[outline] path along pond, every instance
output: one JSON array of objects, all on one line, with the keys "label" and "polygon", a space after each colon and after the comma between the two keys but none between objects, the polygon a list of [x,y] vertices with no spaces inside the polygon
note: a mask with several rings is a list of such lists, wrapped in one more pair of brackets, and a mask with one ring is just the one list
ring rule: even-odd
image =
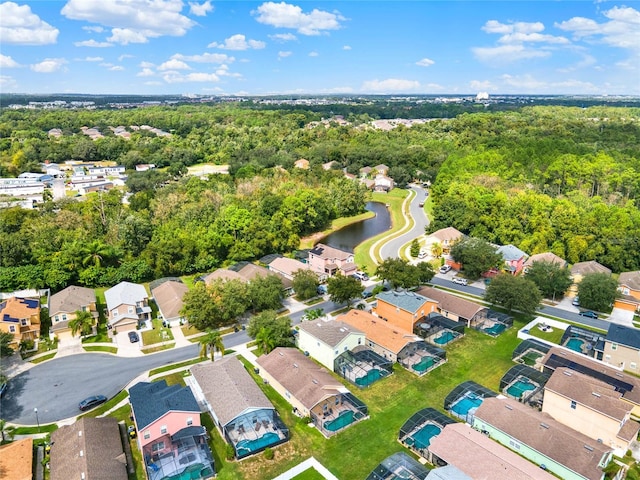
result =
[{"label": "path along pond", "polygon": [[369,202],[365,206],[366,210],[374,212],[375,216],[346,226],[324,238],[321,242],[326,245],[346,251],[353,252],[355,247],[366,240],[390,229],[391,225],[390,213],[385,204],[378,202]]}]

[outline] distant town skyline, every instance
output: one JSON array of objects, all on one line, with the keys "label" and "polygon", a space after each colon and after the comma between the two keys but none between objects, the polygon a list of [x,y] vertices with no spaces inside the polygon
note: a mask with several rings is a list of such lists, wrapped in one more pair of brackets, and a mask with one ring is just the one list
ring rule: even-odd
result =
[{"label": "distant town skyline", "polygon": [[58,0],[49,1],[11,1],[0,3],[0,93],[176,94],[241,95],[320,94],[510,94],[640,95],[640,2],[593,1],[351,1],[331,2],[310,0],[291,2],[144,0]]}]

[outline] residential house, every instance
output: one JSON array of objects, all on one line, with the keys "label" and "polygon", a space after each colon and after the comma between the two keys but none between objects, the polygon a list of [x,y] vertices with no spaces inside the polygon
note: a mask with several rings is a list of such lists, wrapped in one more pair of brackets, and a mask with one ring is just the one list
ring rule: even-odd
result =
[{"label": "residential house", "polygon": [[310,162],[306,159],[302,158],[294,162],[294,167],[296,168],[308,170],[310,166]]},{"label": "residential house", "polygon": [[565,260],[551,252],[545,252],[541,253],[532,255],[525,261],[524,266],[524,272],[527,273],[528,269],[536,262],[544,262],[557,265],[561,268],[565,268],[568,264]]},{"label": "residential house", "polygon": [[640,374],[640,329],[615,323],[610,323],[604,342],[603,353],[603,358],[604,362],[618,368],[629,371],[635,374]]},{"label": "residential house", "polygon": [[457,322],[465,322],[469,328],[478,323],[483,321],[487,318],[489,310],[488,307],[470,301],[453,294],[431,287],[422,287],[415,292],[433,301],[437,302],[436,311],[446,318],[449,318]]},{"label": "residential house", "polygon": [[297,349],[278,347],[268,354],[258,357],[257,362],[260,368],[260,374],[269,384],[293,406],[294,412],[302,417],[309,417],[318,430],[328,438],[339,431],[368,416],[367,406],[353,395],[347,388],[327,371]]},{"label": "residential house", "polygon": [[14,339],[8,344],[15,348],[23,341],[36,341],[40,335],[40,303],[39,299],[31,298],[23,298],[14,296],[6,299],[0,303],[0,330],[12,334]]},{"label": "residential house", "polygon": [[[456,468],[473,479],[510,480],[553,480],[555,477],[513,452],[464,423],[455,423],[446,425],[439,434],[431,438],[428,448],[430,461],[437,466],[449,465]],[[430,480],[431,476],[426,477]]]},{"label": "residential house", "polygon": [[630,311],[636,311],[640,314],[640,271],[632,271],[630,272],[624,272],[620,273],[618,281],[618,291],[620,292],[621,296],[615,300],[614,307]]},{"label": "residential house", "polygon": [[255,382],[237,357],[229,356],[212,363],[202,363],[191,366],[192,377],[187,378],[197,399],[206,406],[225,440],[234,447],[236,458],[243,458],[287,441],[289,437],[289,431],[280,418],[275,408]]},{"label": "residential house", "polygon": [[379,164],[372,168],[374,169],[377,174],[384,175],[386,176],[387,175],[389,171],[389,167],[383,164]]},{"label": "residential house", "polygon": [[368,166],[366,166],[361,168],[360,169],[359,171],[361,179],[362,178],[366,178],[370,176],[373,171],[373,168]]},{"label": "residential house", "polygon": [[595,440],[613,449],[615,454],[622,457],[630,447],[631,442],[636,439],[640,428],[640,423],[629,419],[634,406],[622,399],[622,393],[613,386],[605,382],[569,369],[564,366],[556,369],[545,386],[542,411],[550,415],[559,422],[578,431]]},{"label": "residential house", "polygon": [[334,165],[338,163],[335,161],[328,161],[330,162],[323,163],[322,166],[323,170],[327,171],[331,170]]},{"label": "residential house", "polygon": [[414,292],[408,291],[393,291],[381,292],[376,297],[377,303],[373,310],[375,315],[406,332],[413,332],[416,324],[420,322],[430,313],[437,312],[438,302]]},{"label": "residential house", "polygon": [[114,166],[92,166],[87,169],[89,175],[98,175],[118,177],[125,175],[125,167],[120,165],[116,165]]},{"label": "residential house", "polygon": [[537,465],[565,480],[604,480],[603,470],[613,458],[613,452],[611,448],[557,421],[553,417],[507,397],[485,398],[475,413],[473,427]]},{"label": "residential house", "polygon": [[136,429],[138,446],[142,455],[148,480],[159,480],[178,477],[186,471],[190,472],[190,478],[195,480],[214,477],[214,462],[208,444],[207,430],[200,424],[200,408],[190,388],[179,385],[168,386],[165,380],[153,382],[139,382],[129,389],[129,398]]},{"label": "residential house", "polygon": [[354,262],[354,254],[332,247],[319,243],[314,248],[309,251],[309,268],[317,274],[332,276],[339,272],[346,276],[354,274],[356,270],[356,266]]},{"label": "residential house", "polygon": [[330,370],[333,372],[336,358],[344,352],[352,350],[358,346],[365,344],[365,334],[359,330],[346,323],[337,320],[323,321],[318,319],[300,323],[297,338],[297,344],[298,348],[309,355]]},{"label": "residential house", "polygon": [[292,281],[295,275],[298,270],[307,270],[310,268],[308,264],[286,257],[277,257],[268,264],[269,271],[279,275],[283,278]]},{"label": "residential house", "polygon": [[157,305],[163,320],[173,326],[178,325],[184,319],[180,312],[183,306],[183,297],[189,290],[185,284],[179,281],[171,280],[167,280],[151,290],[152,296]]},{"label": "residential house", "polygon": [[578,290],[577,286],[586,275],[596,273],[603,273],[610,276],[612,271],[608,268],[595,261],[588,261],[576,263],[572,266],[570,271],[573,282],[573,284],[568,291],[568,296],[576,296]]},{"label": "residential house", "polygon": [[[32,480],[33,476],[33,459],[34,455],[33,446],[33,438],[28,438],[20,439],[0,446],[0,473],[3,478],[9,480]],[[53,480],[53,477],[49,477]]]},{"label": "residential house", "polygon": [[218,269],[206,275],[201,277],[201,280],[205,282],[207,285],[211,285],[213,283],[217,280],[228,281],[233,280],[237,280],[246,283],[246,279],[239,273],[235,271],[226,268],[224,269]]},{"label": "residential house", "polygon": [[35,197],[41,199],[44,192],[45,186],[43,183],[36,180],[25,178],[12,178],[0,178],[0,196],[18,197],[27,196]]},{"label": "residential house", "polygon": [[[50,333],[58,337],[59,341],[73,337],[69,323],[70,321],[76,318],[76,312],[81,311],[90,313],[95,321],[98,317],[98,313],[96,305],[96,298],[95,291],[89,288],[71,285],[51,296],[49,304],[49,316],[51,320],[51,326]],[[94,321],[93,332],[95,335],[96,326]]]},{"label": "residential house", "polygon": [[143,285],[127,282],[122,282],[105,291],[105,300],[107,305],[108,317],[108,322],[111,327],[124,331],[134,330],[141,324],[147,321],[151,320],[151,309],[148,304],[148,295]]},{"label": "residential house", "polygon": [[509,244],[498,247],[497,252],[502,255],[504,262],[504,270],[514,275],[520,274],[524,268],[524,264],[528,257],[526,253],[513,245]]},{"label": "residential house", "polygon": [[392,178],[382,174],[377,174],[375,178],[373,187],[374,191],[379,192],[388,192],[394,188],[395,184]]},{"label": "residential house", "polygon": [[114,417],[95,418],[87,417],[81,417],[72,424],[63,426],[51,433],[50,470],[50,480],[84,479],[127,480],[127,463],[118,422]]},{"label": "residential house", "polygon": [[426,249],[429,251],[433,245],[437,243],[441,246],[443,255],[449,255],[452,246],[458,241],[464,237],[463,233],[453,227],[445,227],[447,228],[440,229],[427,236],[426,241]]}]

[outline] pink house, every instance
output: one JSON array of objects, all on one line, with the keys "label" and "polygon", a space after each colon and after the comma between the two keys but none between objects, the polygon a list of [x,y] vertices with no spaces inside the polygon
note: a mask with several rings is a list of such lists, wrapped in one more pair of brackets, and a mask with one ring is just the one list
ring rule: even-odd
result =
[{"label": "pink house", "polygon": [[319,243],[313,249],[309,251],[309,261],[310,269],[319,275],[324,275],[332,276],[339,272],[346,276],[355,274],[357,268],[354,262],[354,254]]},{"label": "pink house", "polygon": [[510,244],[508,245],[500,246],[496,251],[501,254],[504,260],[504,269],[513,275],[518,275],[524,269],[524,264],[529,256],[525,252]]},{"label": "pink house", "polygon": [[[192,479],[201,479],[214,477],[214,461],[207,443],[207,433],[200,421],[200,408],[190,388],[179,385],[168,386],[165,380],[153,383],[141,382],[131,387],[129,391],[133,417],[138,435],[137,439],[149,480],[161,480],[167,477],[180,474],[189,469]],[[200,476],[194,476],[198,471]]]}]

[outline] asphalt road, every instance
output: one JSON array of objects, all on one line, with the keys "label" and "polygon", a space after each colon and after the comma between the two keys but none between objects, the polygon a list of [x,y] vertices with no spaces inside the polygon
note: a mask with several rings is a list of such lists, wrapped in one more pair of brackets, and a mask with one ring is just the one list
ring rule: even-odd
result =
[{"label": "asphalt road", "polygon": [[412,184],[411,188],[416,194],[410,204],[410,213],[414,220],[414,225],[412,229],[399,237],[392,239],[381,247],[380,253],[383,259],[392,258],[398,258],[400,249],[406,244],[415,238],[425,233],[425,227],[429,225],[429,220],[426,215],[423,207],[418,205],[426,200],[426,191],[421,187]]}]

